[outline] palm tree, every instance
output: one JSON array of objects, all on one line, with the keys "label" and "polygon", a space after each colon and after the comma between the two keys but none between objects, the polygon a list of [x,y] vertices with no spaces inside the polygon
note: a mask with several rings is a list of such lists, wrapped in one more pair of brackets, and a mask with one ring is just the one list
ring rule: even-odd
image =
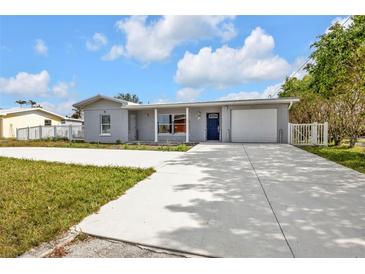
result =
[{"label": "palm tree", "polygon": [[27,103],[27,102],[23,100],[17,100],[16,103],[19,104],[20,107],[23,107],[21,106]]},{"label": "palm tree", "polygon": [[29,99],[28,102],[29,105],[30,103],[31,107],[32,108],[38,103],[34,101]]},{"label": "palm tree", "polygon": [[73,108],[75,109],[71,109],[73,110],[73,115],[72,113],[71,118],[77,119],[81,119],[82,118],[82,114],[80,109],[76,108]]}]

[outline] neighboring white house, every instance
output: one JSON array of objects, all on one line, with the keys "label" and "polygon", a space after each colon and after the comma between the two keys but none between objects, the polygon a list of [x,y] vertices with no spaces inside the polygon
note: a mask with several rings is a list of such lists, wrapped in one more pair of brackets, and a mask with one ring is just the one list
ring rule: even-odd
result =
[{"label": "neighboring white house", "polygon": [[15,138],[17,129],[20,128],[38,126],[50,126],[64,124],[71,124],[75,123],[82,124],[82,121],[68,118],[63,116],[41,108],[12,108],[8,109],[0,109],[0,138]]},{"label": "neighboring white house", "polygon": [[253,142],[288,143],[288,130],[289,114],[288,110],[293,103],[300,102],[298,98],[259,99],[247,100],[216,101],[187,103],[151,104],[137,104],[102,95],[98,95],[74,104],[74,107],[81,109],[84,114],[84,120],[85,140],[94,142],[111,143],[120,141],[125,142],[164,142],[168,141],[181,142],[197,142],[213,140],[224,142]]},{"label": "neighboring white house", "polygon": [[64,118],[61,122],[61,124],[66,125],[83,125],[83,120],[81,119],[77,119],[68,117],[64,117]]}]

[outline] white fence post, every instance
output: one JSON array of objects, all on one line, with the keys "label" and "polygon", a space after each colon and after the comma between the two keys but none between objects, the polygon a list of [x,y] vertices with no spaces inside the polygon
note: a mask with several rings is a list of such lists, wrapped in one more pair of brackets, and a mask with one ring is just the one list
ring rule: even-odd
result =
[{"label": "white fence post", "polygon": [[42,126],[39,126],[39,139],[42,139]]},{"label": "white fence post", "polygon": [[72,138],[72,125],[69,125],[69,139],[71,142]]},{"label": "white fence post", "polygon": [[328,146],[328,122],[325,122],[323,128],[324,128],[323,137],[324,135],[323,140],[325,146]]},{"label": "white fence post", "polygon": [[314,122],[312,125],[312,143],[313,145],[317,145],[318,142],[316,141],[318,140],[317,137],[317,122]]}]

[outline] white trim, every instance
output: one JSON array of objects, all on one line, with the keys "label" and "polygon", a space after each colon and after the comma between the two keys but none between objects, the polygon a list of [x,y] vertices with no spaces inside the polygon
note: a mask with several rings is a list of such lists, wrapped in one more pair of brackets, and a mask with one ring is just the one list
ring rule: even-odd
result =
[{"label": "white trim", "polygon": [[186,120],[185,124],[186,134],[186,143],[189,143],[189,109],[190,108],[186,107],[185,120]]},{"label": "white trim", "polygon": [[18,109],[14,110],[10,109],[6,110],[7,109],[0,109],[0,116],[6,116],[6,115],[18,113],[25,112],[33,111],[38,110],[42,112],[44,112],[53,115],[62,119],[65,119],[65,117],[61,115],[55,113],[42,108],[35,107],[37,108],[30,108]]},{"label": "white trim", "polygon": [[[109,114],[100,114],[100,123],[99,121],[100,128],[100,132],[99,136],[111,136],[111,115]],[[103,133],[103,126],[105,125],[109,125],[110,129],[110,133]],[[104,125],[103,120],[103,116],[109,116],[109,123],[105,123]]]},{"label": "white trim", "polygon": [[73,107],[77,108],[81,108],[81,109],[86,106],[93,103],[103,99],[105,100],[114,102],[119,103],[122,105],[138,105],[138,104],[124,100],[119,99],[107,96],[98,94],[99,95],[94,96],[73,104]]},{"label": "white trim", "polygon": [[154,120],[155,124],[154,137],[154,142],[158,142],[158,112],[156,107],[154,110],[154,116],[155,120],[154,118],[155,122]]},{"label": "white trim", "polygon": [[269,104],[267,105],[274,104],[288,104],[298,102],[300,101],[300,98],[289,97],[285,98],[265,99],[240,100],[224,101],[197,102],[189,103],[173,103],[161,104],[127,105],[120,107],[126,109],[139,109],[160,108],[165,108],[188,107],[200,107],[215,106],[238,105],[264,105]]}]

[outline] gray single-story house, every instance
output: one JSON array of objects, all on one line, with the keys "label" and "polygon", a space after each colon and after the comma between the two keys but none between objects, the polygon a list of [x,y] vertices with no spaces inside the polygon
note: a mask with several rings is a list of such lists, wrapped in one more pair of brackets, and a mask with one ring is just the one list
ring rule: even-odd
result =
[{"label": "gray single-story house", "polygon": [[226,142],[251,142],[288,143],[288,111],[294,102],[299,102],[298,98],[261,99],[181,103],[147,104],[137,104],[102,95],[97,95],[72,105],[84,112],[85,141],[90,142],[112,143],[119,142],[187,142],[217,141]]}]

